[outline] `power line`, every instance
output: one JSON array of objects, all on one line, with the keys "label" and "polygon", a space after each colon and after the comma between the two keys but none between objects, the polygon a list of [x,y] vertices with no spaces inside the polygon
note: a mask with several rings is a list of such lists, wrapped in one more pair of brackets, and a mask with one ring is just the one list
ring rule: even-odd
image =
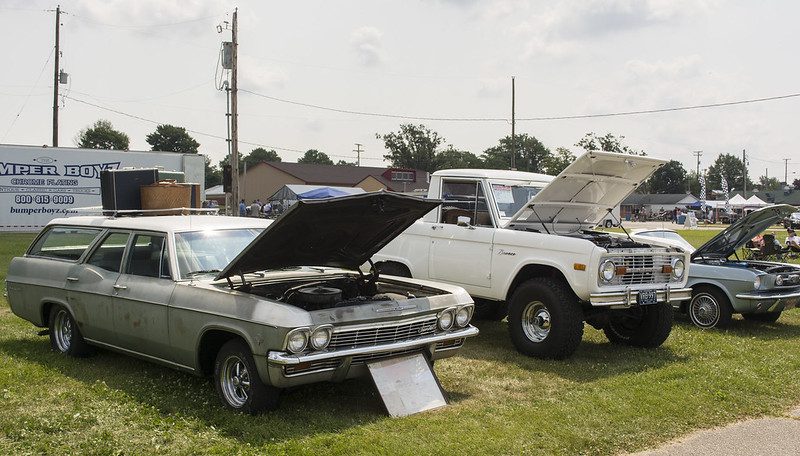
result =
[{"label": "power line", "polygon": [[[756,103],[800,97],[800,93],[793,93],[784,95],[716,103],[644,110],[628,111],[593,114],[585,114],[561,116],[546,116],[515,119],[519,121],[547,121],[628,116],[682,111]],[[371,112],[325,106],[280,98],[240,88],[240,91],[256,96],[278,102],[327,111],[364,116],[414,120],[469,122],[509,122],[507,118],[478,117],[443,117],[408,115]]]},{"label": "power line", "polygon": [[221,14],[190,19],[168,23],[152,24],[111,24],[98,21],[74,14],[68,14],[71,16],[81,21],[106,27],[129,29],[146,29],[164,27],[170,27],[185,24],[203,21],[209,19],[213,19],[220,18]]},{"label": "power line", "polygon": [[37,77],[36,81],[28,94],[19,110],[0,142],[4,142],[6,138],[13,128],[15,124],[19,118],[37,86],[40,79],[55,51],[55,48],[51,48],[51,50],[48,56]]}]

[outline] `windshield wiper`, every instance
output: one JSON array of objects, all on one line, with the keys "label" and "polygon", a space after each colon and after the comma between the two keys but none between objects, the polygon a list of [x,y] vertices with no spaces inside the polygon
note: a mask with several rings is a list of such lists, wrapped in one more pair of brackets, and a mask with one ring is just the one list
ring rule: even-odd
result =
[{"label": "windshield wiper", "polygon": [[192,277],[198,275],[216,273],[218,273],[222,271],[219,269],[209,269],[207,270],[199,270],[193,271],[186,273],[187,278],[188,277]]}]

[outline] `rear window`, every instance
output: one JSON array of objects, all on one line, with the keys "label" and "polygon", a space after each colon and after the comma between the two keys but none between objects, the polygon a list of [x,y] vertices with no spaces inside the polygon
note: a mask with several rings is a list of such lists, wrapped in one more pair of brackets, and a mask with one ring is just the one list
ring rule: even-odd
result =
[{"label": "rear window", "polygon": [[73,261],[77,261],[83,254],[103,230],[98,229],[70,227],[53,227],[43,234],[30,249],[29,255],[62,259]]}]

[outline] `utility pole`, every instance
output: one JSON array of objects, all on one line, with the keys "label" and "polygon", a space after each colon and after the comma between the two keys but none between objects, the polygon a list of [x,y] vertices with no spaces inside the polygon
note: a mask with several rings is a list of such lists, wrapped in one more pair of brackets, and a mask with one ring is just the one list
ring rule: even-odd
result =
[{"label": "utility pole", "polygon": [[59,84],[60,49],[59,43],[60,27],[60,13],[61,15],[60,5],[58,5],[55,11],[56,15],[55,26],[55,50],[53,86],[53,114],[52,143],[53,147],[58,147],[58,106]]},{"label": "utility pole", "polygon": [[746,151],[747,150],[743,149],[743,197],[746,198],[746,194],[747,188],[746,186],[747,182],[747,168]]},{"label": "utility pole", "polygon": [[512,94],[511,113],[512,117],[511,126],[511,154],[510,169],[512,170],[516,169],[515,164],[516,143],[515,138],[515,78],[516,77],[512,76]]},{"label": "utility pole", "polygon": [[358,143],[355,143],[356,149],[352,151],[357,153],[357,167],[360,167],[360,157],[362,150],[362,144]]},{"label": "utility pole", "polygon": [[785,170],[784,185],[788,185],[788,163],[790,159],[788,158],[784,158],[783,160],[785,163]]},{"label": "utility pole", "polygon": [[692,152],[694,153],[691,153],[697,157],[697,168],[696,175],[699,176],[700,162],[700,158],[703,154],[703,151],[698,151],[700,150],[696,151]]},{"label": "utility pole", "polygon": [[240,199],[239,178],[239,161],[238,138],[238,85],[237,80],[238,30],[237,31],[238,23],[237,19],[238,13],[238,8],[235,9],[232,16],[232,50],[231,87],[231,117],[230,121],[231,129],[231,154],[232,176],[232,195],[233,203],[237,208],[233,213],[238,216],[238,207]]}]

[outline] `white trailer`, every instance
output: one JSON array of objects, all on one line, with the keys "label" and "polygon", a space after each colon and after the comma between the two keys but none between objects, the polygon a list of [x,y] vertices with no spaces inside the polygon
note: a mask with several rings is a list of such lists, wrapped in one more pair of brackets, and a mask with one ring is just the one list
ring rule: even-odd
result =
[{"label": "white trailer", "polygon": [[197,154],[187,154],[167,152],[102,150],[59,147],[46,147],[0,144],[0,231],[38,231],[52,219],[75,213],[75,208],[101,206],[100,189],[100,171],[107,169],[117,169],[127,167],[153,167],[169,171],[184,171],[186,182],[200,183],[204,191],[204,156]]}]

